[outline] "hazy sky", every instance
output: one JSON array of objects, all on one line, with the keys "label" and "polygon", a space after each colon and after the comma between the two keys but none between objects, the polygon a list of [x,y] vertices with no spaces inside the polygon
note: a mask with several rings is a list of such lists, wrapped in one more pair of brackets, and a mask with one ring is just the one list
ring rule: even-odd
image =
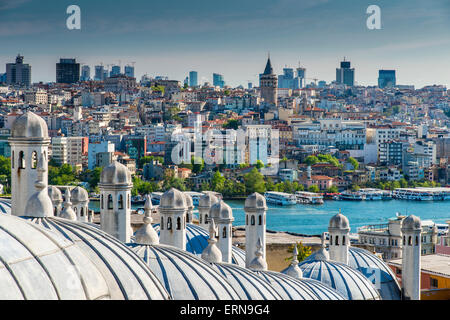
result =
[{"label": "hazy sky", "polygon": [[[105,0],[0,0],[0,72],[5,72],[5,63],[13,61],[18,52],[25,56],[25,62],[32,64],[32,81],[55,81],[55,64],[62,57],[73,58],[91,66],[91,77],[95,64],[125,64],[134,61],[138,80],[143,74],[168,76],[172,79],[183,80],[191,69],[198,71],[200,81],[211,81],[213,72],[222,73],[227,84],[234,86],[251,81],[257,84],[257,75],[263,71],[269,50],[275,72],[281,74],[283,66],[297,67],[299,60],[307,70],[307,77],[330,81],[335,80],[335,69],[345,55],[355,69],[355,81],[362,85],[376,85],[379,69],[397,69],[397,84],[413,84],[419,87],[431,84],[443,84],[450,87],[450,0],[391,0],[387,1],[345,0],[177,0],[129,0],[125,1]],[[81,9],[81,30],[67,30],[66,25],[66,7],[76,3]],[[381,8],[382,30],[370,30],[366,28],[367,7],[374,4]]]}]

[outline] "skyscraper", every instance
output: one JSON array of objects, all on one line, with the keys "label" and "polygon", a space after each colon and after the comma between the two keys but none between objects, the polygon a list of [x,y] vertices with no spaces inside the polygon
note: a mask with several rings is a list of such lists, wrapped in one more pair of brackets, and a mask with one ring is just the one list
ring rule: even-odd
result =
[{"label": "skyscraper", "polygon": [[351,64],[350,61],[345,61],[345,56],[343,61],[340,64],[340,68],[336,68],[336,82],[339,84],[345,84],[349,86],[353,86],[354,84],[354,68],[350,68]]},{"label": "skyscraper", "polygon": [[198,73],[195,71],[190,71],[189,74],[189,86],[194,87],[198,86]]},{"label": "skyscraper", "polygon": [[87,65],[83,65],[81,69],[81,75],[80,80],[83,81],[89,81],[90,79],[90,67]]},{"label": "skyscraper", "polygon": [[213,86],[220,86],[218,87],[223,88],[225,84],[225,82],[222,74],[213,73]]},{"label": "skyscraper", "polygon": [[306,69],[307,68],[301,67],[299,66],[297,69],[298,89],[304,88],[305,87]]},{"label": "skyscraper", "polygon": [[113,65],[110,73],[110,77],[117,75],[119,75],[121,72],[121,67],[119,66],[114,65],[114,67]]},{"label": "skyscraper", "polygon": [[31,66],[28,64],[23,64],[24,57],[19,54],[16,58],[16,63],[6,63],[6,83],[9,85],[18,85],[25,86],[29,87],[31,83]]},{"label": "skyscraper", "polygon": [[56,63],[56,82],[59,83],[63,83],[70,84],[78,82],[80,79],[80,64],[76,63],[76,59],[73,59],[61,58],[59,63]]},{"label": "skyscraper", "polygon": [[395,70],[379,70],[378,84],[379,88],[381,88],[394,87],[396,84],[396,74]]},{"label": "skyscraper", "polygon": [[104,68],[101,64],[100,66],[95,66],[95,73],[94,80],[97,81],[103,81],[104,79]]},{"label": "skyscraper", "polygon": [[260,74],[260,85],[261,97],[267,105],[268,104],[277,105],[277,84],[278,86],[277,76],[274,74],[270,59],[270,56],[267,61],[264,73]]},{"label": "skyscraper", "polygon": [[125,65],[124,71],[125,75],[129,77],[135,77],[134,74],[135,73],[134,66],[127,65],[126,67]]}]

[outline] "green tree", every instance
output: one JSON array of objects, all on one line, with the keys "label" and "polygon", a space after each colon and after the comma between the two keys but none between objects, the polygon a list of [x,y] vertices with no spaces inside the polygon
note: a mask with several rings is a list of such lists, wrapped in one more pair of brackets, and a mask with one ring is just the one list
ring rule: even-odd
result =
[{"label": "green tree", "polygon": [[326,192],[331,193],[338,193],[339,191],[337,186],[332,186],[326,190],[328,191]]},{"label": "green tree", "polygon": [[216,171],[213,176],[211,180],[211,184],[213,191],[219,192],[222,193],[224,189],[225,177],[218,171]]},{"label": "green tree", "polygon": [[316,185],[315,184],[311,185],[308,189],[309,192],[318,193],[320,192],[320,188]]},{"label": "green tree", "polygon": [[226,129],[232,129],[237,130],[239,127],[239,121],[235,119],[230,119],[230,120],[222,126]]},{"label": "green tree", "polygon": [[354,168],[354,170],[358,170],[359,166],[359,162],[354,158],[353,157],[349,157],[348,160],[348,161]]},{"label": "green tree", "polygon": [[265,184],[264,177],[256,168],[253,168],[250,172],[244,175],[244,182],[247,193],[254,193],[252,192],[264,193],[266,190]]},{"label": "green tree", "polygon": [[92,190],[96,188],[100,180],[101,173],[103,169],[103,167],[95,167],[92,172],[91,172],[89,181],[88,182],[91,189]]},{"label": "green tree", "polygon": [[191,159],[192,169],[193,173],[197,174],[203,171],[204,167],[205,167],[205,163],[203,158],[194,158],[194,156],[192,156]]},{"label": "green tree", "polygon": [[263,168],[264,167],[264,163],[260,160],[257,160],[256,164],[256,168],[259,169]]},{"label": "green tree", "polygon": [[292,245],[288,248],[287,252],[288,252],[292,255],[284,260],[286,261],[290,261],[293,259],[293,255],[294,247],[297,246],[298,255],[297,256],[297,260],[300,262],[304,261],[307,257],[311,255],[312,251],[312,248],[308,246],[304,246],[301,241],[297,243]]},{"label": "green tree", "polygon": [[308,165],[309,166],[311,166],[319,162],[319,160],[316,156],[312,155],[306,157],[304,163]]}]

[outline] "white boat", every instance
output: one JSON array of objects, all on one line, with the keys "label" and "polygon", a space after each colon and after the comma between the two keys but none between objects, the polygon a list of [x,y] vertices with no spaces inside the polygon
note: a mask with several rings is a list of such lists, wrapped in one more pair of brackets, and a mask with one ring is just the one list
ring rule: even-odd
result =
[{"label": "white boat", "polygon": [[322,195],[317,193],[302,191],[297,191],[295,194],[297,202],[297,203],[308,204],[322,204],[324,203]]},{"label": "white boat", "polygon": [[297,203],[296,196],[292,194],[280,192],[270,191],[269,191],[264,194],[267,202],[271,204],[282,205],[294,205]]},{"label": "white boat", "polygon": [[341,200],[360,201],[365,200],[365,195],[361,193],[357,192],[345,191],[339,195],[339,199]]},{"label": "white boat", "polygon": [[398,188],[393,191],[392,196],[396,199],[406,200],[427,201],[444,201],[450,199],[449,194],[450,196],[450,188]]},{"label": "white boat", "polygon": [[384,191],[380,189],[367,188],[363,188],[358,191],[360,194],[364,195],[365,200],[381,200],[386,199],[387,195],[388,194]]}]

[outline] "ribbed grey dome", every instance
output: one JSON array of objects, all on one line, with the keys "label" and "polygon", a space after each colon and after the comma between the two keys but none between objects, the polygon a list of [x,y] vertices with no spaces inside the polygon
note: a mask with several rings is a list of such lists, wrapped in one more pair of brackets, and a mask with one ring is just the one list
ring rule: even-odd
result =
[{"label": "ribbed grey dome", "polygon": [[252,271],[234,264],[220,263],[211,264],[220,274],[224,276],[227,280],[243,299],[254,300],[282,300],[282,298],[275,288],[274,288],[268,283]]},{"label": "ribbed grey dome", "polygon": [[48,194],[52,202],[56,204],[56,202],[61,202],[63,201],[62,192],[57,187],[53,186],[49,186],[48,189]]},{"label": "ribbed grey dome", "polygon": [[87,202],[89,201],[89,197],[88,192],[83,188],[78,186],[71,190],[71,200],[73,204],[75,204],[83,202]]},{"label": "ribbed grey dome", "polygon": [[[186,251],[196,255],[200,257],[204,249],[208,246],[208,242],[209,236],[208,231],[203,228],[195,224],[187,223],[186,226]],[[232,263],[240,266],[245,268],[245,251],[235,246],[232,246]],[[159,236],[160,230],[160,224],[155,224],[153,226],[156,232],[157,231]]]},{"label": "ribbed grey dome", "polygon": [[307,283],[302,279],[296,279],[285,274],[271,271],[255,271],[255,273],[269,283],[281,295],[284,300],[346,300],[340,294],[331,288],[318,287],[311,283]]},{"label": "ribbed grey dome", "polygon": [[349,222],[348,218],[340,213],[338,213],[330,219],[329,226],[329,228],[334,229],[346,230],[350,230]]},{"label": "ribbed grey dome", "polygon": [[12,125],[11,132],[11,138],[15,139],[20,138],[18,139],[28,138],[26,139],[41,138],[48,139],[48,128],[46,122],[40,117],[34,113],[29,111],[22,115],[17,118]]},{"label": "ribbed grey dome", "polygon": [[110,299],[110,292],[106,282],[100,271],[85,253],[76,245],[72,242],[39,226],[14,216],[0,215],[0,300],[52,300],[56,299],[67,300]]},{"label": "ribbed grey dome", "polygon": [[402,221],[402,230],[421,230],[421,222],[420,218],[414,215],[410,215]]},{"label": "ribbed grey dome", "polygon": [[30,217],[53,216],[53,204],[48,195],[48,191],[46,189],[42,189],[42,190],[33,194],[28,200],[25,210],[25,214]]},{"label": "ribbed grey dome", "polygon": [[103,169],[101,174],[100,181],[100,185],[128,185],[132,184],[131,174],[127,168],[122,164],[116,161],[114,161],[108,166]]},{"label": "ribbed grey dome", "polygon": [[335,261],[317,260],[308,259],[299,264],[305,278],[309,278],[317,280],[337,290],[341,295],[350,300],[379,300],[380,296],[378,292],[372,284],[363,274],[349,266]]},{"label": "ribbed grey dome", "polygon": [[212,268],[210,264],[187,252],[171,246],[159,244],[160,245],[142,245],[133,243],[128,245],[135,253],[143,259],[165,287],[174,300],[235,300],[241,298],[233,288],[217,271]]},{"label": "ribbed grey dome", "polygon": [[160,199],[160,202],[159,209],[187,209],[186,199],[184,193],[174,188],[170,188],[169,190],[163,193]]},{"label": "ribbed grey dome", "polygon": [[193,200],[191,196],[189,194],[185,193],[184,194],[185,198],[187,207],[190,209],[193,209],[194,207]]},{"label": "ribbed grey dome", "polygon": [[11,212],[11,200],[9,199],[0,199],[0,214],[10,214]]},{"label": "ribbed grey dome", "polygon": [[220,200],[220,201],[212,205],[211,209],[210,210],[210,218],[222,220],[229,220],[233,221],[234,220],[233,215],[232,208],[222,200]]},{"label": "ribbed grey dome", "polygon": [[85,223],[54,217],[47,218],[28,218],[30,221],[49,229],[58,234],[75,243],[90,259],[100,271],[105,279],[109,288],[112,299],[149,300],[153,300],[170,299],[169,295],[162,284],[148,267],[136,254],[120,241],[99,229]]},{"label": "ribbed grey dome", "polygon": [[264,196],[256,192],[246,198],[244,206],[244,209],[263,209],[267,210],[266,200]]},{"label": "ribbed grey dome", "polygon": [[203,195],[199,198],[199,202],[198,207],[201,208],[210,208],[211,206],[219,201],[219,199],[211,192],[203,191],[204,195]]}]

